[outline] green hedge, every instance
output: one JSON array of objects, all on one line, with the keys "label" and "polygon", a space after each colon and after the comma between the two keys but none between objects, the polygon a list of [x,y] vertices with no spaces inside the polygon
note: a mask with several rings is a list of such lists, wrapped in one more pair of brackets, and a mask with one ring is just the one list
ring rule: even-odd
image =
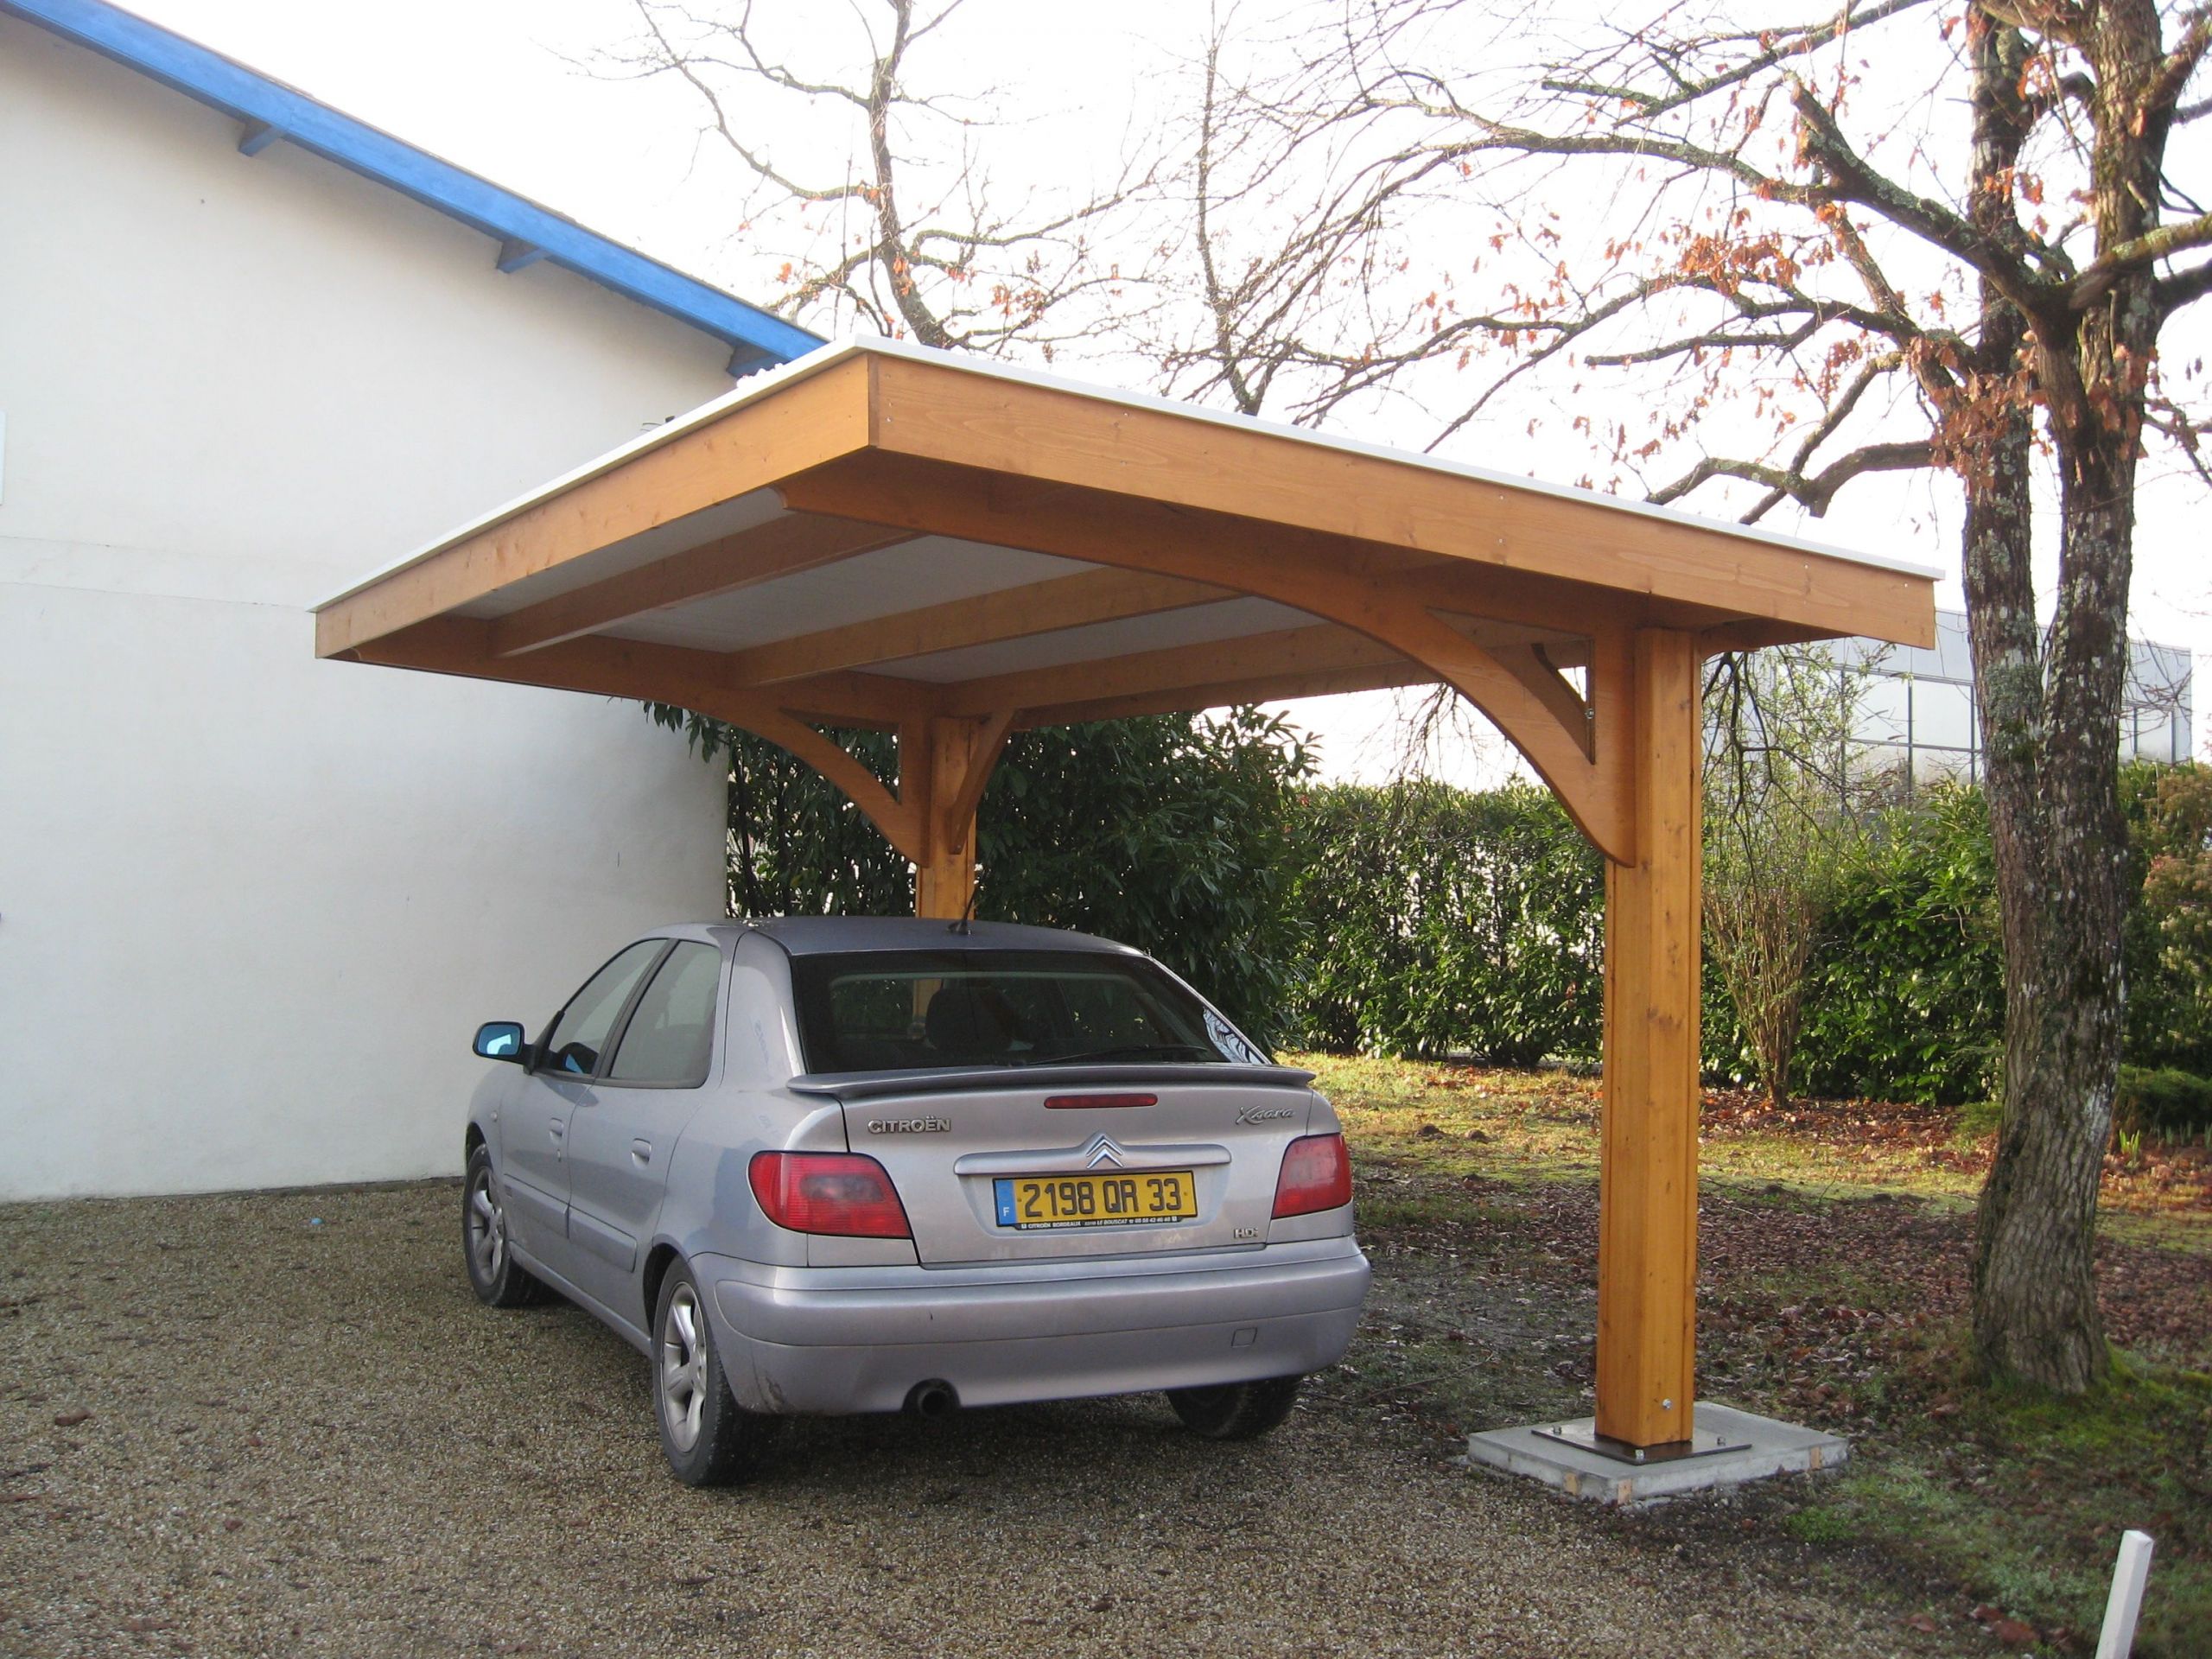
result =
[{"label": "green hedge", "polygon": [[1291,842],[1300,861],[1289,888],[1297,928],[1309,950],[1293,977],[1289,1010],[1295,1030],[1317,1047],[1414,1056],[1466,1051],[1501,1064],[1528,1065],[1546,1058],[1595,1059],[1601,1039],[1603,861],[1545,788],[1526,784],[1477,794],[1425,782],[1388,789],[1338,786],[1307,795]]},{"label": "green hedge", "polygon": [[[1415,1058],[1465,1052],[1500,1064],[1595,1060],[1602,1037],[1602,861],[1546,789],[1529,783],[1476,793],[1433,784],[1308,789],[1306,741],[1283,722],[1243,709],[1216,721],[1163,717],[1019,734],[1009,744],[981,806],[979,915],[1096,931],[1145,948],[1181,972],[1264,1040]],[[2001,1049],[2002,980],[1987,813],[1978,790],[1941,786],[1870,817],[1849,851],[1813,957],[1793,1092],[1961,1103],[1993,1092]],[[2199,1079],[2212,1072],[2212,767],[2126,767],[2121,783],[2142,896],[2129,916],[2126,1122],[2161,1135],[2209,1128]],[[663,708],[658,716],[733,757],[731,889],[734,912],[896,913],[912,903],[907,867],[842,795],[778,747]],[[1743,1039],[1707,964],[1703,1050],[1709,1076],[1749,1077]],[[894,766],[888,736],[850,733],[842,741],[882,776]]]},{"label": "green hedge", "polygon": [[[1315,1046],[1421,1058],[1462,1052],[1503,1065],[1596,1059],[1601,1041],[1603,862],[1547,791],[1529,784],[1477,794],[1419,783],[1387,789],[1337,787],[1309,794],[1292,841],[1305,860],[1290,888],[1309,953],[1294,975],[1290,1011],[1297,1034]],[[1868,1096],[1955,1103],[1988,1094],[2000,1043],[2002,992],[1986,812],[1977,791],[1945,788],[1883,814],[1846,857],[1835,902],[1808,969],[1810,987],[1793,1088],[1816,1096]],[[1752,1075],[1744,1039],[1708,958],[1704,989],[1704,1065],[1713,1079],[1746,1080]]]},{"label": "green hedge", "polygon": [[2177,1069],[2202,1077],[2212,1075],[2212,767],[2193,763],[2171,766],[2131,765],[2121,771],[2121,795],[2140,899],[2131,912],[2126,938],[2126,972],[2129,990],[2126,1046],[2130,1059],[2146,1068]]},{"label": "green hedge", "polygon": [[[1419,1057],[1464,1052],[1501,1063],[1594,1059],[1600,1042],[1602,863],[1546,791],[1529,784],[1477,794],[1418,783],[1387,789],[1339,787],[1312,791],[1294,818],[1290,843],[1300,862],[1288,891],[1306,953],[1292,970],[1289,1011],[1295,1035],[1319,1047]],[[1987,1097],[1997,1085],[2002,1034],[2002,963],[1986,802],[1973,786],[1938,786],[1871,816],[1845,855],[1836,894],[1808,966],[1808,995],[1792,1090],[1818,1097],[1872,1096],[1955,1104]],[[2129,1060],[2146,1071],[2212,1072],[2212,942],[2202,896],[2212,885],[2212,768],[2130,766],[2122,781],[2145,893],[2129,917]],[[1751,1075],[1740,1032],[1707,963],[1703,1052],[1709,1076],[1741,1080]]]},{"label": "green hedge", "polygon": [[2003,1019],[2002,959],[1986,804],[1979,790],[1945,785],[1874,816],[1846,855],[1837,893],[1808,965],[1805,1017],[1792,1086],[1815,1097],[1868,1096],[1952,1103],[1989,1096],[1996,1087]]},{"label": "green hedge", "polygon": [[1141,947],[1182,975],[1263,1044],[1284,1038],[1288,982],[1300,953],[1287,894],[1299,861],[1290,845],[1296,791],[1311,766],[1303,736],[1281,720],[1244,708],[1207,718],[1160,716],[1022,732],[1010,741],[983,796],[979,812],[979,916],[1088,931]]}]

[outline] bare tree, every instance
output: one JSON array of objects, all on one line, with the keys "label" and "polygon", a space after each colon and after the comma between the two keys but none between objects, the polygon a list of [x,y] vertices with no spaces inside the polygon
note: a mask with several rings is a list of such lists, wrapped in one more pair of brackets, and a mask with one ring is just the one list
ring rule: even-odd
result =
[{"label": "bare tree", "polygon": [[1210,6],[1204,35],[1185,67],[1185,102],[1170,129],[1158,257],[1150,274],[1166,302],[1143,315],[1134,341],[1170,394],[1311,425],[1324,423],[1355,390],[1388,388],[1387,363],[1418,360],[1437,331],[1438,296],[1422,297],[1394,278],[1410,264],[1410,221],[1450,165],[1415,134],[1408,140],[1384,113],[1364,108],[1358,89],[1344,84],[1334,52],[1313,50],[1315,35],[1329,38],[1328,16],[1293,3],[1263,14],[1235,4]]},{"label": "bare tree", "polygon": [[[1974,1273],[1974,1344],[1986,1370],[2078,1391],[2106,1370],[2091,1262],[2100,1164],[2109,1132],[2122,1023],[2121,925],[2128,894],[2115,770],[2139,464],[2147,445],[2170,441],[2183,466],[2205,477],[2196,366],[2163,370],[2158,351],[2174,319],[2212,289],[2212,213],[2169,172],[2169,139],[2212,111],[2198,74],[2212,37],[2207,0],[1975,0],[1948,19],[1924,0],[1851,0],[1813,19],[1676,6],[1607,21],[1528,72],[1509,75],[1465,49],[1486,13],[1472,0],[1346,0],[1330,26],[1314,30],[1300,102],[1272,113],[1304,127],[1293,142],[1331,158],[1349,144],[1389,159],[1363,178],[1367,194],[1400,203],[1458,174],[1459,245],[1478,222],[1490,306],[1439,316],[1420,338],[1391,341],[1332,394],[1419,383],[1440,407],[1440,444],[1543,388],[1610,464],[1611,482],[1671,502],[1716,484],[1752,486],[1750,519],[1790,502],[1817,516],[1855,479],[1927,467],[1950,474],[1964,499],[1964,567],[2004,921],[2007,993],[2003,1132],[1980,1211]],[[2058,543],[2054,614],[2038,617],[2031,553],[2039,455],[2048,456]],[[1595,416],[1586,386],[1600,376],[1622,416]],[[1452,405],[1434,372],[1472,372]]]},{"label": "bare tree", "polygon": [[1140,158],[1116,159],[1111,177],[1075,194],[1037,182],[1002,193],[988,165],[989,112],[1003,100],[988,87],[962,92],[929,75],[957,76],[952,53],[928,63],[963,1],[856,0],[847,9],[765,0],[632,0],[640,32],[628,45],[603,57],[600,72],[626,78],[676,77],[695,94],[703,115],[702,133],[733,156],[750,186],[734,219],[753,247],[782,245],[780,314],[837,331],[851,323],[933,346],[998,355],[1020,344],[1043,351],[1095,327],[1096,308],[1124,285],[1120,271],[1094,251],[1093,232],[1144,188],[1147,169]]}]

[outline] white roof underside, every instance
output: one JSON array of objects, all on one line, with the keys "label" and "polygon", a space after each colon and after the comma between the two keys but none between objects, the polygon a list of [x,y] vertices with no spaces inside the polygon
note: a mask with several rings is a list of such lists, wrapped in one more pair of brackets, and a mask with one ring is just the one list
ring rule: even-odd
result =
[{"label": "white roof underside", "polygon": [[[626,620],[603,631],[603,636],[725,653],[1105,568],[1093,563],[943,536],[925,536],[799,573]],[[946,683],[1174,646],[1220,642],[1315,624],[1317,618],[1270,601],[1241,597],[868,666],[872,674]],[[760,492],[664,525],[503,588],[456,611],[478,620],[494,619],[728,534],[785,518],[772,492]]]},{"label": "white roof underside", "polygon": [[721,652],[733,651],[1019,587],[1097,567],[1025,551],[938,537],[927,537],[874,552],[860,554],[820,568],[627,620],[607,631],[618,637]]}]

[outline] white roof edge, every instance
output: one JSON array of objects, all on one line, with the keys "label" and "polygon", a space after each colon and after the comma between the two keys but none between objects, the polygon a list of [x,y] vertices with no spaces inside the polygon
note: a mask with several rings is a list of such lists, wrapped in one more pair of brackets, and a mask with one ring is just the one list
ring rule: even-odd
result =
[{"label": "white roof edge", "polygon": [[482,515],[315,604],[318,613],[390,576],[760,397],[857,355],[872,353],[922,361],[953,364],[963,371],[1139,410],[1163,412],[1236,429],[1265,433],[1325,449],[1385,460],[1507,488],[1691,527],[1792,552],[1939,581],[1946,573],[1940,567],[1851,550],[1644,502],[1269,421],[1150,394],[1127,391],[993,360],[950,353],[899,340],[869,335],[830,344],[755,376],[721,396]]}]

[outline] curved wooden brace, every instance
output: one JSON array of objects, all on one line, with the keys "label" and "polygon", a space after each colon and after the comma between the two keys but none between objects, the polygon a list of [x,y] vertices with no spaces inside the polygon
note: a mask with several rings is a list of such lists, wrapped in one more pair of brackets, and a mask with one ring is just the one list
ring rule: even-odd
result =
[{"label": "curved wooden brace", "polygon": [[1594,756],[1594,710],[1558,670],[1543,644],[1503,647],[1495,652],[1503,664],[1534,692],[1572,734],[1578,734],[1586,757]]},{"label": "curved wooden brace", "polygon": [[[1583,832],[1615,862],[1630,861],[1635,855],[1634,829],[1626,797],[1628,751],[1617,734],[1600,749],[1596,721],[1583,717],[1580,699],[1574,699],[1574,730],[1552,700],[1486,650],[1426,611],[1382,606],[1366,632],[1434,671],[1499,727],[1550,786]],[[1601,668],[1594,652],[1591,671],[1593,688]]]},{"label": "curved wooden brace", "polygon": [[[850,753],[790,712],[721,702],[699,710],[782,747],[847,795],[901,855],[918,868],[930,863],[937,850],[967,848],[978,803],[1012,727],[1017,711],[1006,709],[973,724],[976,728],[969,742],[957,789],[939,803],[926,786],[909,795],[904,786],[896,793]],[[921,735],[912,728],[901,728],[899,738],[903,761],[906,749]]]},{"label": "curved wooden brace", "polygon": [[908,861],[918,862],[925,853],[925,824],[914,804],[900,799],[857,759],[801,720],[781,710],[768,711],[749,704],[736,706],[700,706],[700,711],[784,747],[842,791]]}]

